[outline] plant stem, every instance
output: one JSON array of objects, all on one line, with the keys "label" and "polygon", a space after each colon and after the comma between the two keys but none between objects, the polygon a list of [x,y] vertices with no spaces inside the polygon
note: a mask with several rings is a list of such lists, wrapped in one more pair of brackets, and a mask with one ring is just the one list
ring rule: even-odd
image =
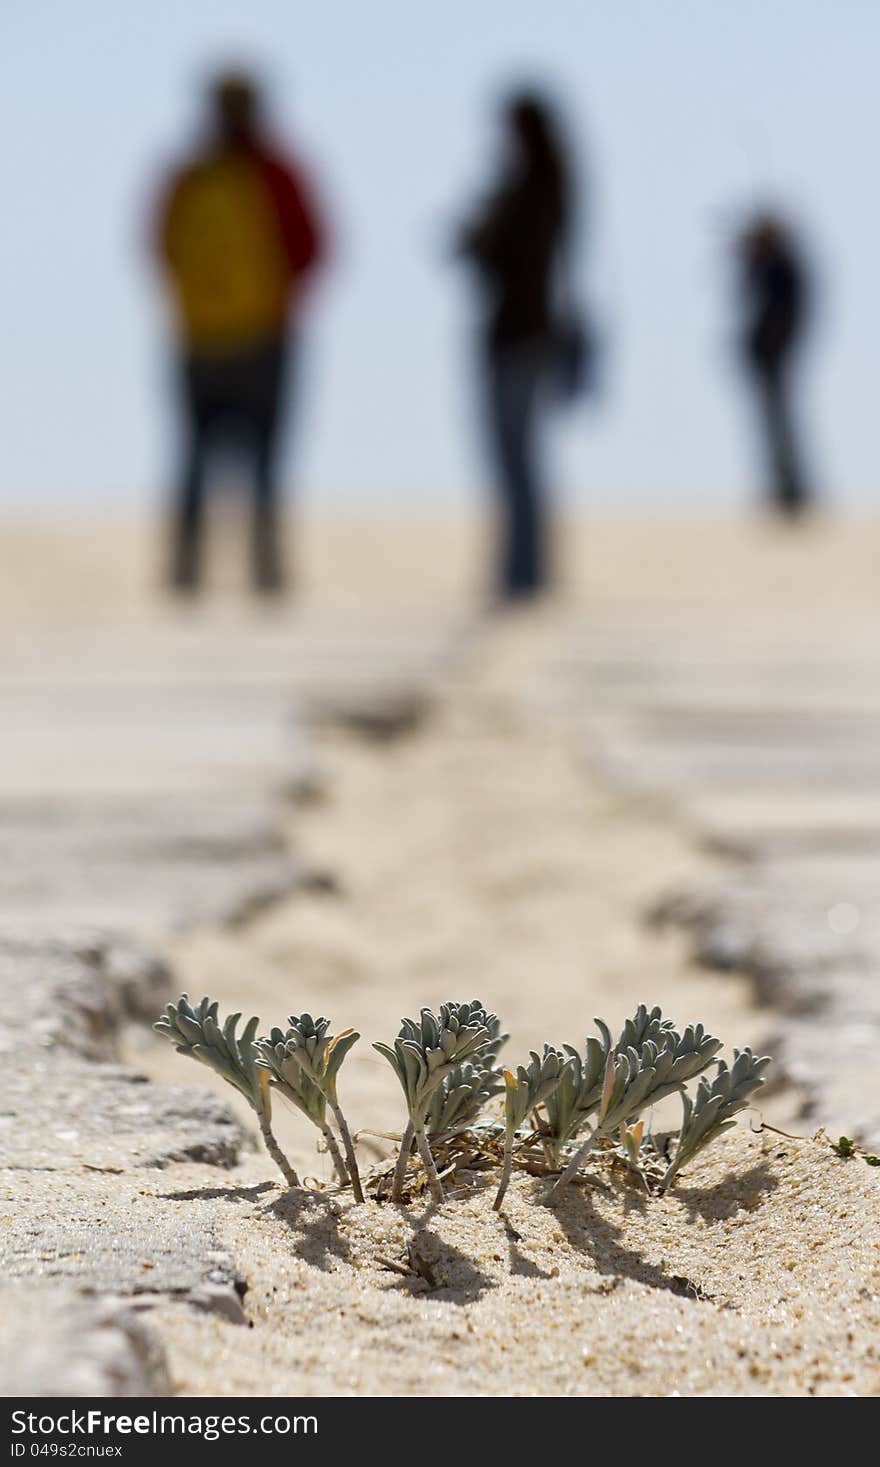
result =
[{"label": "plant stem", "polygon": [[511,1174],[513,1142],[513,1134],[508,1132],[505,1139],[502,1170],[498,1190],[493,1203],[493,1210],[499,1211],[509,1184]]},{"label": "plant stem", "polygon": [[549,1200],[553,1201],[558,1197],[562,1190],[572,1179],[583,1161],[592,1149],[598,1137],[598,1129],[593,1131],[572,1158],[549,1193]]},{"label": "plant stem", "polygon": [[268,1116],[261,1112],[259,1116],[259,1123],[262,1137],[267,1150],[270,1156],[279,1168],[288,1184],[291,1188],[297,1188],[301,1185],[297,1174],[282,1151],[272,1131]]},{"label": "plant stem", "polygon": [[679,1168],[677,1162],[673,1160],[664,1175],[660,1184],[659,1191],[660,1195],[664,1195],[672,1184],[675,1179]]},{"label": "plant stem", "polygon": [[402,1136],[397,1160],[394,1172],[391,1197],[392,1202],[401,1202],[405,1177],[415,1132],[414,1122],[410,1119]]},{"label": "plant stem", "polygon": [[554,1152],[549,1141],[542,1132],[541,1121],[537,1110],[533,1109],[531,1115],[532,1125],[535,1136],[539,1138],[546,1162],[549,1166],[554,1167],[557,1163],[554,1156]]},{"label": "plant stem", "polygon": [[437,1172],[436,1165],[422,1124],[416,1126],[415,1131],[416,1141],[427,1176],[430,1190],[435,1201],[441,1203],[445,1200],[445,1196],[440,1178]]},{"label": "plant stem", "polygon": [[321,1129],[339,1181],[343,1186],[348,1185],[350,1178],[335,1137],[329,1126],[325,1124]]},{"label": "plant stem", "polygon": [[337,1103],[331,1100],[331,1107],[337,1122],[345,1151],[348,1172],[356,1202],[360,1204],[364,1203],[364,1198],[354,1146],[348,1126],[343,1114]]}]

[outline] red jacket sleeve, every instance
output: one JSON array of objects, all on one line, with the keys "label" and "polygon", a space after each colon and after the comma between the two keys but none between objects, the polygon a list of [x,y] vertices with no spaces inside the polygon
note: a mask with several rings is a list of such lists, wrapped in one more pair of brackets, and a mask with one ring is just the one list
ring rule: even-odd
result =
[{"label": "red jacket sleeve", "polygon": [[150,221],[150,243],[153,256],[162,267],[168,265],[169,249],[169,222],[178,187],[179,177],[175,173],[165,181],[158,194]]},{"label": "red jacket sleeve", "polygon": [[301,280],[325,260],[327,252],[325,229],[311,194],[310,188],[298,167],[266,154],[260,154],[260,161],[266,181],[275,205],[291,275]]}]

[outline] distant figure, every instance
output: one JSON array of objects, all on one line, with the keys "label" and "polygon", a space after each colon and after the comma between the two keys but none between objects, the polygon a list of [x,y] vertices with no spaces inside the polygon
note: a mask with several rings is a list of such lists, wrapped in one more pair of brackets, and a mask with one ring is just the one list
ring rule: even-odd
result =
[{"label": "distant figure", "polygon": [[772,504],[785,515],[796,516],[808,508],[811,498],[798,448],[792,410],[793,374],[797,349],[803,337],[808,305],[808,283],[795,241],[780,220],[768,213],[756,216],[738,240],[743,318],[742,352],[757,394],[771,475]]},{"label": "distant figure", "polygon": [[503,112],[506,148],[500,176],[481,212],[461,231],[459,252],[476,267],[485,307],[482,329],[482,360],[485,377],[485,409],[503,509],[503,522],[499,593],[505,599],[527,598],[538,592],[548,580],[548,552],[545,520],[547,493],[537,435],[559,361],[558,291],[572,212],[568,166],[552,115],[543,100],[530,92],[511,96]]},{"label": "distant figure", "polygon": [[277,154],[263,132],[259,94],[253,81],[245,75],[227,74],[212,84],[209,133],[204,145],[169,181],[158,221],[158,250],[175,299],[180,341],[180,391],[186,419],[187,443],[175,517],[171,583],[177,590],[192,591],[199,584],[206,467],[211,452],[231,447],[248,458],[253,476],[253,578],[256,589],[269,593],[282,589],[283,573],[279,540],[277,454],[285,372],[290,356],[289,317],[323,252],[322,229],[304,183],[293,163]]}]

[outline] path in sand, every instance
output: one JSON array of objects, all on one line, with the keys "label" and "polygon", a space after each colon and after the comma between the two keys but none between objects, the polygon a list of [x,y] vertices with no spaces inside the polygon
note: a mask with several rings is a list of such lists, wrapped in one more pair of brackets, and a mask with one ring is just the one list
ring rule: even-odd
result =
[{"label": "path in sand", "polygon": [[[274,620],[221,605],[182,619],[143,598],[129,541],[110,556],[101,537],[45,548],[53,578],[43,599],[25,554],[14,555],[0,603],[7,754],[3,771],[3,837],[19,859],[3,866],[7,929],[0,968],[7,1012],[10,1215],[5,1316],[15,1334],[30,1306],[57,1319],[56,1367],[75,1329],[87,1338],[75,1295],[48,1304],[40,1291],[59,1279],[154,1299],[178,1295],[214,1312],[203,1329],[186,1313],[157,1314],[182,1385],[227,1390],[231,1346],[216,1310],[235,1312],[235,1276],[271,1291],[260,1228],[232,1226],[223,1195],[188,1158],[227,1162],[240,1145],[235,1129],[206,1095],[212,1077],[187,1067],[139,1026],[129,1028],[126,1050],[141,1069],[180,1088],[140,1085],[115,1065],[120,1021],[159,1000],[163,975],[132,944],[57,937],[58,921],[103,922],[158,939],[181,984],[276,1020],[293,1008],[324,1009],[365,1036],[345,1066],[345,1101],[354,1124],[382,1132],[400,1125],[396,1081],[367,1046],[420,1004],[476,992],[505,1016],[512,1056],[547,1038],[580,1041],[595,1012],[617,1023],[638,1000],[658,1001],[682,1019],[700,1017],[731,1043],[759,1043],[771,1031],[799,1088],[767,1097],[766,1113],[787,1122],[803,1101],[854,1129],[838,1056],[818,1067],[809,1044],[870,1056],[875,966],[873,764],[878,693],[870,537],[790,540],[600,529],[588,545],[589,600],[463,627],[457,537],[431,532],[432,561],[418,554],[419,532],[333,531],[321,542],[325,577],[337,600]],[[326,1170],[297,1117],[281,1117],[279,1129],[304,1168]],[[107,1389],[106,1325],[92,1317],[96,1379]],[[700,957],[749,970],[716,977],[692,957],[687,923],[700,932]],[[294,1330],[275,1362],[282,1390],[300,1346]],[[260,1196],[267,1168],[256,1158],[237,1173]],[[128,1320],[115,1317],[119,1349],[141,1357]],[[254,1370],[273,1322],[255,1309]],[[327,1360],[298,1380],[298,1389],[326,1386]],[[822,1028],[795,1013],[803,997],[824,1012]],[[661,905],[676,923],[651,929],[643,918]],[[462,1357],[446,1384],[464,1390],[468,1362]],[[833,599],[834,619],[815,601],[818,580]],[[323,799],[299,808],[290,795],[323,789]],[[165,1389],[152,1366],[134,1388]],[[868,1114],[874,1095],[866,1072],[858,1101]],[[599,1272],[625,1268],[618,1249]],[[163,1167],[160,1189],[140,1168]]]},{"label": "path in sand", "polygon": [[[281,1023],[290,1011],[328,1012],[336,1028],[355,1026],[364,1038],[346,1062],[343,1090],[354,1125],[380,1132],[400,1129],[398,1083],[368,1041],[393,1037],[401,1015],[454,998],[478,996],[503,1017],[512,1058],[547,1041],[581,1044],[597,1013],[616,1025],[640,1002],[658,1002],[683,1021],[699,1018],[732,1044],[760,1044],[774,1017],[754,1011],[748,983],[734,976],[715,979],[691,959],[685,934],[651,929],[643,916],[670,883],[687,887],[719,879],[720,864],[696,848],[650,799],[611,788],[591,773],[581,754],[577,727],[559,710],[552,656],[571,633],[565,617],[539,611],[481,627],[454,657],[447,673],[433,683],[432,712],[420,727],[391,743],[376,743],[345,731],[326,729],[319,741],[326,797],[319,803],[290,811],[290,831],[313,868],[333,879],[297,890],[232,931],[202,927],[182,935],[169,949],[174,970],[191,993],[209,991],[227,1005]],[[161,1079],[205,1084],[211,1077],[185,1075],[172,1050],[137,1033],[136,1062]],[[277,1126],[298,1164],[326,1176],[326,1158],[315,1159],[313,1131],[299,1116],[281,1114]],[[793,1106],[778,1096],[772,1114],[790,1120]],[[390,1147],[365,1136],[364,1145],[387,1153]]]}]

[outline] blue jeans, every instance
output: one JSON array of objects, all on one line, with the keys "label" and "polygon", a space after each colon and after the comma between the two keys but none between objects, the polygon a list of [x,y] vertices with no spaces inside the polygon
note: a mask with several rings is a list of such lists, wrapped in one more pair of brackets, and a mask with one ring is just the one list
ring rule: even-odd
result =
[{"label": "blue jeans", "polygon": [[486,404],[489,434],[503,514],[499,576],[501,594],[510,598],[536,592],[547,580],[547,557],[545,517],[546,493],[538,442],[539,421],[548,373],[550,353],[546,342],[539,340],[494,347],[486,356],[487,391]]},{"label": "blue jeans", "polygon": [[790,374],[783,362],[754,371],[771,478],[771,497],[774,507],[786,515],[796,516],[808,508],[811,496],[803,472],[797,445],[790,398],[791,394]]},{"label": "blue jeans", "polygon": [[181,362],[181,394],[186,419],[187,441],[178,494],[172,581],[179,589],[192,589],[198,584],[204,511],[206,472],[214,450],[232,444],[245,454],[253,476],[253,577],[259,590],[279,590],[282,578],[279,539],[279,514],[277,476],[277,448],[283,400],[282,389],[289,351],[280,338],[231,353],[190,353]]}]

